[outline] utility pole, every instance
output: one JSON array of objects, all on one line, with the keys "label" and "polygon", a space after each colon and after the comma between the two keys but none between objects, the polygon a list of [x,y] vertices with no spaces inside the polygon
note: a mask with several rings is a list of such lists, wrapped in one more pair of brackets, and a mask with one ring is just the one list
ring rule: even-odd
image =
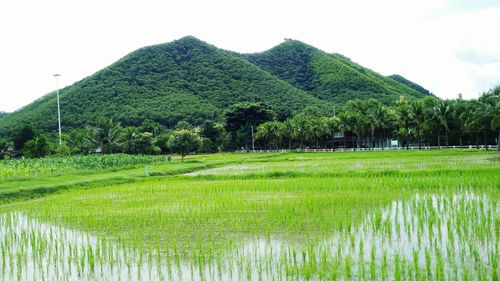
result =
[{"label": "utility pole", "polygon": [[62,75],[59,74],[53,74],[56,80],[57,98],[57,104],[58,118],[58,122],[59,140],[59,144],[61,147],[62,143],[62,139],[61,126],[61,122],[60,105],[59,92],[59,88],[58,77]]},{"label": "utility pole", "polygon": [[252,151],[255,152],[254,139],[254,135],[253,124],[251,127],[252,144]]}]

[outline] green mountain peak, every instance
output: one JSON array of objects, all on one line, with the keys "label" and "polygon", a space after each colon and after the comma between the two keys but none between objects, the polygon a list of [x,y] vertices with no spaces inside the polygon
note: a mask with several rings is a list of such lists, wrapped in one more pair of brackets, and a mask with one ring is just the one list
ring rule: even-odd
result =
[{"label": "green mountain peak", "polygon": [[322,100],[342,104],[351,99],[360,98],[375,98],[386,104],[390,104],[400,96],[415,97],[419,98],[425,95],[405,84],[383,76],[373,71],[355,63],[351,59],[339,54],[330,54],[297,40],[287,40],[281,44],[265,52],[246,55],[250,61],[282,79]]},{"label": "green mountain peak", "polygon": [[[220,49],[192,36],[187,36],[171,42],[140,48],[98,72],[61,90],[61,108],[63,128],[80,127],[93,124],[100,116],[113,118],[125,125],[138,125],[148,118],[170,127],[183,120],[199,125],[206,119],[221,120],[222,113],[227,107],[240,102],[263,102],[281,116],[302,110],[309,105],[327,110],[354,98],[374,98],[386,103],[392,103],[401,95],[418,98],[426,95],[405,84],[384,76],[354,63],[345,57],[337,54],[330,54],[297,40],[288,40],[265,52],[244,55]],[[57,107],[54,93],[50,93],[15,112],[1,118],[0,125],[0,135],[10,132],[25,122],[30,122],[42,130],[55,131],[57,127]]]}]

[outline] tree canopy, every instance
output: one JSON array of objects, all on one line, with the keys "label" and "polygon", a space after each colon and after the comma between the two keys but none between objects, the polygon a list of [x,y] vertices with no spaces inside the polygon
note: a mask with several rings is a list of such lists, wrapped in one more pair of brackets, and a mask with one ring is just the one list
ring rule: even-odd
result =
[{"label": "tree canopy", "polygon": [[170,136],[168,140],[168,147],[174,152],[180,154],[183,162],[185,156],[190,153],[195,152],[201,147],[202,141],[199,135],[195,131],[184,129],[180,129],[182,130],[177,130],[173,132]]},{"label": "tree canopy", "polygon": [[[382,76],[337,54],[329,54],[297,41],[288,41],[266,52],[249,55],[243,55],[219,49],[193,37],[186,37],[169,43],[145,47],[131,53],[113,64],[70,86],[60,90],[63,131],[93,125],[98,118],[111,118],[123,126],[139,126],[148,120],[172,129],[179,121],[185,121],[197,126],[202,124],[205,120],[222,121],[226,109],[235,104],[249,102],[263,103],[274,111],[278,120],[282,121],[308,107],[316,108],[325,113],[332,112],[334,104],[340,109],[348,100],[374,98],[389,105],[401,95],[408,97],[423,97],[423,94],[393,79]],[[23,108],[0,119],[0,135],[10,135],[21,127],[23,122],[31,123],[35,128],[48,132],[57,132],[57,117],[56,96],[54,91]]]},{"label": "tree canopy", "polygon": [[205,120],[200,126],[186,121],[178,121],[173,130],[159,123],[148,120],[137,126],[124,126],[110,118],[100,118],[91,126],[69,130],[63,134],[63,145],[59,147],[57,133],[47,133],[35,129],[27,123],[10,137],[0,137],[0,157],[16,155],[8,152],[17,146],[18,150],[28,157],[41,157],[52,153],[65,154],[109,153],[152,154],[162,154],[178,153],[182,156],[197,152],[215,152],[254,148],[258,149],[351,148],[365,148],[384,147],[392,144],[391,140],[397,139],[400,146],[421,148],[425,146],[449,147],[451,145],[474,145],[478,148],[482,145],[498,144],[500,137],[499,117],[500,113],[500,94],[497,88],[483,94],[478,100],[440,100],[430,96],[423,99],[408,99],[402,96],[396,101],[394,106],[387,106],[374,99],[358,99],[349,101],[339,115],[330,115],[320,111],[313,107],[307,107],[281,121],[275,112],[264,103],[238,103],[228,108],[224,113],[223,121]]}]

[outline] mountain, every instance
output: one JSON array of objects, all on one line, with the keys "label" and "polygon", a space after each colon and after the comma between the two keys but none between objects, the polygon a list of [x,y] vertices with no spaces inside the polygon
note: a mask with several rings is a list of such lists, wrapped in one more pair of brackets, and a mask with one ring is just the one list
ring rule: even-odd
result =
[{"label": "mountain", "polygon": [[0,111],[0,118],[2,118],[8,115],[8,114],[9,113],[5,112]]},{"label": "mountain", "polygon": [[420,98],[427,95],[403,83],[381,75],[352,61],[348,58],[339,54],[330,54],[296,40],[286,40],[285,42],[265,52],[245,55],[248,60],[298,88],[308,92],[320,99],[338,104],[342,104],[351,99],[361,98],[359,99],[374,98],[386,104],[391,104],[402,95],[409,97]]},{"label": "mountain", "polygon": [[400,75],[396,74],[388,76],[388,77],[401,83],[406,85],[411,88],[425,95],[432,95],[432,93],[423,87],[411,81]]},{"label": "mountain", "polygon": [[[324,111],[332,110],[334,103],[338,105],[355,98],[375,98],[387,104],[392,103],[402,95],[420,98],[424,94],[404,84],[363,67],[338,54],[329,54],[301,42],[290,40],[266,52],[254,54],[241,54],[219,49],[194,37],[188,36],[172,42],[141,48],[127,55],[113,64],[82,80],[60,90],[62,123],[64,129],[91,125],[101,116],[110,117],[126,125],[140,125],[144,119],[151,119],[171,128],[181,119],[197,125],[207,119],[220,120],[222,113],[228,106],[240,102],[262,102],[282,116],[301,110],[310,105]],[[42,130],[57,131],[57,117],[56,94],[52,92],[0,120],[0,134],[8,133],[27,121]]]},{"label": "mountain", "polygon": [[[170,127],[182,120],[197,124],[201,123],[204,119],[218,119],[224,109],[237,102],[262,102],[279,112],[288,112],[303,109],[305,105],[315,105],[324,108],[324,103],[302,90],[298,89],[243,59],[192,37],[185,37],[179,40],[168,43],[142,48],[126,56],[110,66],[60,91],[61,113],[64,127],[78,127],[94,123],[99,116],[111,117],[125,125],[138,125],[145,119],[151,119]],[[16,112],[0,122],[0,131],[10,129],[23,121],[28,121],[43,129],[55,131],[57,122],[55,93],[51,93]]]}]

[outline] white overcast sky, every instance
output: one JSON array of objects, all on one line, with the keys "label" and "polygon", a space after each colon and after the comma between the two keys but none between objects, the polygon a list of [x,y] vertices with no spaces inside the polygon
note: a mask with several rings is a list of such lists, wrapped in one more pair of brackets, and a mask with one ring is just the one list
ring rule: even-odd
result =
[{"label": "white overcast sky", "polygon": [[500,0],[437,0],[319,1],[223,0],[185,1],[57,0],[1,0],[0,8],[0,111],[13,111],[54,90],[56,86],[52,73],[61,73],[60,86],[69,85],[90,75],[140,47],[171,41],[187,35],[192,35],[221,48],[241,52],[257,52],[266,50],[282,42],[284,38],[297,39],[328,52],[337,52],[349,57],[354,61],[385,75],[398,73],[423,86],[442,98],[455,98],[461,92],[465,98],[472,98],[500,83]]}]

